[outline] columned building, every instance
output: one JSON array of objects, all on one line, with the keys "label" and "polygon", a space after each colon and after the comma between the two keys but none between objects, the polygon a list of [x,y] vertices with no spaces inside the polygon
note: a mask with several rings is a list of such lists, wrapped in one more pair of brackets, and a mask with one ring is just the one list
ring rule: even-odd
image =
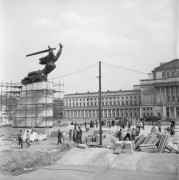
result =
[{"label": "columned building", "polygon": [[[136,118],[140,116],[140,107],[141,101],[140,94],[140,90],[132,90],[124,91],[118,90],[120,91],[112,91],[102,92],[102,99],[101,104],[102,109],[101,116],[103,120],[110,120],[122,118]],[[83,120],[85,119],[86,121],[95,120],[99,118],[99,93],[97,92],[88,92],[86,93],[82,93],[68,94],[64,96],[64,118],[67,119],[74,121],[79,120]]]},{"label": "columned building", "polygon": [[[122,118],[133,119],[139,118],[143,118],[149,116],[159,116],[162,118],[167,118],[167,117],[179,119],[179,59],[176,59],[166,63],[162,63],[152,71],[149,75],[148,79],[141,79],[139,85],[134,85],[134,89],[132,90],[106,91],[101,94],[102,98],[101,105],[102,109],[101,116],[103,120],[110,120]],[[84,120],[94,120],[98,119],[99,111],[98,113],[99,103],[99,92],[89,92],[85,93],[66,94],[64,97],[64,108],[63,115],[64,119],[73,121]]]},{"label": "columned building", "polygon": [[141,100],[140,115],[141,117],[145,117],[149,115],[151,111],[152,112],[154,116],[160,116],[163,118],[169,118],[167,117],[179,119],[179,59],[176,59],[166,63],[162,63],[157,67],[153,70],[148,79],[140,80],[140,85],[138,86],[133,86],[137,89],[141,89]]}]

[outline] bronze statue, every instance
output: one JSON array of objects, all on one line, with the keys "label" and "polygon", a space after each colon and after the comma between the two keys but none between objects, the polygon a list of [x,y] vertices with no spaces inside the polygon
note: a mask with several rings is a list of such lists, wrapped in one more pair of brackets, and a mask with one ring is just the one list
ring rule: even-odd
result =
[{"label": "bronze statue", "polygon": [[36,82],[47,81],[47,78],[48,74],[56,68],[55,62],[57,61],[60,56],[62,52],[62,49],[63,47],[61,43],[59,43],[60,48],[55,57],[53,50],[56,48],[52,48],[48,47],[49,49],[38,52],[32,54],[26,55],[27,57],[30,56],[46,52],[48,52],[50,53],[46,56],[39,59],[39,64],[45,65],[45,68],[41,70],[35,71],[28,73],[28,76],[26,77],[21,81],[23,85],[24,85]]}]

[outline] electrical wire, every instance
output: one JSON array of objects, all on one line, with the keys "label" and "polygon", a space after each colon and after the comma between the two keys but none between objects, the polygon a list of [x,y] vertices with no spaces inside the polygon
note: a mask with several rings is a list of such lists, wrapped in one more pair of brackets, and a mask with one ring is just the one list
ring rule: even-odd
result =
[{"label": "electrical wire", "polygon": [[49,79],[52,80],[64,77],[70,76],[78,73],[86,70],[89,69],[94,66],[98,64],[99,63],[96,63],[88,67],[75,72],[68,74],[57,77]]},{"label": "electrical wire", "polygon": [[135,70],[131,69],[118,66],[110,64],[103,62],[101,63],[103,64],[114,67],[126,70],[139,73],[144,74],[149,74],[147,73],[142,72]]}]

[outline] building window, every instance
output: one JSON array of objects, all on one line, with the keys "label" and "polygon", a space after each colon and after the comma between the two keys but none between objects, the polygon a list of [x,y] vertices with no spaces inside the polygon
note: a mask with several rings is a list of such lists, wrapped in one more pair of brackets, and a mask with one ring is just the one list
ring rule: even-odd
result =
[{"label": "building window", "polygon": [[172,71],[172,77],[174,77],[174,71]]},{"label": "building window", "polygon": [[167,71],[167,77],[171,76],[170,75],[169,71],[168,73]]},{"label": "building window", "polygon": [[170,102],[170,96],[167,96],[167,101]]},{"label": "building window", "polygon": [[162,72],[162,78],[165,78],[165,72]]}]

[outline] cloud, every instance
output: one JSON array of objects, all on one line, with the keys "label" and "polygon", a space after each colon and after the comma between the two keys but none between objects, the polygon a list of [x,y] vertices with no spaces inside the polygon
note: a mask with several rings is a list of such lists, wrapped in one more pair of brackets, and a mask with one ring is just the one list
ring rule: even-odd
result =
[{"label": "cloud", "polygon": [[61,19],[64,23],[74,25],[72,26],[78,27],[82,27],[86,29],[101,28],[103,28],[107,26],[109,21],[108,19],[103,17],[97,16],[92,16],[88,17],[90,16],[84,17],[86,16],[81,16],[78,14],[74,12],[70,11],[69,11],[65,13],[64,12],[61,16]]}]

